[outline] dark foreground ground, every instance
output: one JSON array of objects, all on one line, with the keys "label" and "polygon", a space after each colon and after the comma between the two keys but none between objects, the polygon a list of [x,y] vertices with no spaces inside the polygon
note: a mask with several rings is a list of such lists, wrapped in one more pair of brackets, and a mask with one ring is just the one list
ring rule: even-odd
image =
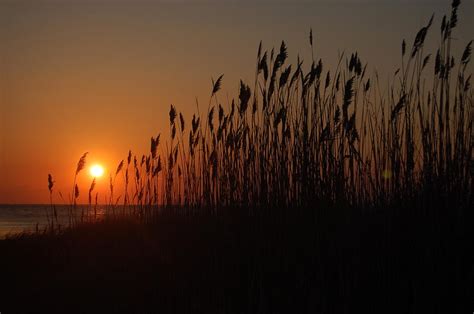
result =
[{"label": "dark foreground ground", "polygon": [[0,280],[1,284],[0,309],[1,314],[34,312],[51,313],[272,313],[469,313],[474,312],[474,232],[472,214],[453,210],[427,212],[411,208],[387,209],[365,213],[342,210],[323,211],[285,215],[276,214],[253,217],[236,214],[227,214],[221,217],[190,217],[162,216],[154,225],[144,226],[130,220],[88,225],[60,236],[33,236],[0,241]]}]

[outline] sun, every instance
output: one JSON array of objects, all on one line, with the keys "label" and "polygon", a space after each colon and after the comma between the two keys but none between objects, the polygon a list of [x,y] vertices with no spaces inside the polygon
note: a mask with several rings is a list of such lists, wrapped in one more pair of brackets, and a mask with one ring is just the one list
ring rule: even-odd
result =
[{"label": "sun", "polygon": [[104,173],[104,169],[101,165],[97,164],[91,166],[90,170],[90,174],[94,177],[101,177]]}]

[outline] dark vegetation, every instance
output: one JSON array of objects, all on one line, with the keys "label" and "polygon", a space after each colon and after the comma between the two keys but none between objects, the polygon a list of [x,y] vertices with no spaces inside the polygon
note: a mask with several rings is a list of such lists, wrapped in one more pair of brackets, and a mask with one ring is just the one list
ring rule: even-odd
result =
[{"label": "dark vegetation", "polygon": [[118,221],[83,225],[60,236],[37,236],[0,242],[3,257],[1,261],[3,292],[1,297],[3,313],[33,312],[63,312],[182,313],[358,313],[463,313],[472,307],[474,287],[472,240],[472,219],[454,226],[442,223],[439,217],[418,214],[412,211],[400,214],[401,207],[370,214],[347,216],[340,213],[327,211],[325,215],[312,220],[306,214],[255,218],[234,215],[197,217],[162,216],[155,224],[145,225],[136,221]]},{"label": "dark vegetation", "polygon": [[[357,53],[347,57],[341,55],[336,70],[325,71],[321,60],[314,59],[305,73],[302,61],[286,66],[286,45],[282,43],[279,51],[258,49],[255,83],[252,88],[241,82],[238,100],[225,109],[217,99],[223,76],[214,81],[207,111],[188,122],[172,105],[170,111],[170,140],[160,147],[160,135],[151,138],[150,153],[139,157],[129,154],[110,179],[110,196],[106,218],[98,221],[94,212],[94,182],[89,186],[89,206],[76,205],[79,191],[75,178],[70,199],[70,220],[68,226],[58,226],[54,205],[48,215],[50,224],[44,232],[14,236],[0,243],[2,280],[6,290],[0,302],[2,312],[40,312],[291,313],[352,313],[362,311],[372,313],[469,313],[474,310],[473,189],[473,91],[468,70],[472,42],[468,43],[460,57],[451,55],[452,33],[456,26],[459,1],[453,1],[450,14],[441,20],[439,48],[433,55],[424,53],[423,45],[429,32],[435,32],[432,17],[417,34],[411,47],[402,41],[402,66],[395,71],[388,93],[382,93],[377,75],[370,77]],[[115,180],[123,180],[124,191],[114,191]],[[75,176],[85,167],[85,153],[79,162]],[[51,175],[48,181],[53,203],[54,182]],[[308,39],[313,47],[312,31]]]}]

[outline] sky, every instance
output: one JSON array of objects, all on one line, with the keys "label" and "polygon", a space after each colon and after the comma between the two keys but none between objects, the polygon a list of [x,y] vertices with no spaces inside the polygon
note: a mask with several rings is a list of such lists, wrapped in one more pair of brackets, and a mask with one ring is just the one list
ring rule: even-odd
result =
[{"label": "sky", "polygon": [[[450,1],[365,0],[307,1],[246,1],[228,0],[128,1],[20,0],[14,1],[0,0],[0,203],[48,203],[47,176],[50,172],[56,180],[56,189],[67,195],[71,188],[77,160],[85,151],[89,152],[88,164],[101,163],[109,171],[113,171],[130,149],[138,155],[148,152],[150,136],[168,132],[168,109],[172,103],[189,118],[197,110],[196,98],[201,109],[206,107],[211,90],[211,80],[224,73],[223,86],[218,96],[223,105],[235,97],[240,79],[253,86],[257,49],[261,39],[266,50],[279,46],[282,40],[287,42],[290,62],[295,63],[298,54],[305,60],[309,60],[310,50],[308,39],[309,29],[313,29],[316,58],[322,58],[326,70],[334,65],[340,52],[358,52],[363,62],[368,62],[371,73],[376,69],[380,73],[392,73],[400,65],[400,43],[405,38],[410,45],[419,28],[426,24],[431,14],[435,12],[435,25],[428,38],[427,48],[434,48],[439,39],[439,25],[443,14],[450,14]],[[474,0],[464,0],[461,5],[455,43],[458,56],[468,41],[474,39]],[[84,171],[78,180],[85,190],[91,179]],[[107,180],[98,181],[98,190],[105,194]]]}]

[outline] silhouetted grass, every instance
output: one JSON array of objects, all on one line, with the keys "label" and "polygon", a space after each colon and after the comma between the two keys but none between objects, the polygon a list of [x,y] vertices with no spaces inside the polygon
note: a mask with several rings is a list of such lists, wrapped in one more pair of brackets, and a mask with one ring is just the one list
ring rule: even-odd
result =
[{"label": "silhouetted grass", "polygon": [[[218,98],[223,76],[212,82],[209,103],[204,116],[194,115],[189,123],[172,104],[169,113],[170,138],[163,145],[160,135],[151,138],[149,155],[135,156],[130,151],[111,177],[107,216],[99,222],[92,208],[93,181],[89,189],[89,205],[80,215],[76,203],[80,191],[75,179],[86,163],[86,153],[79,160],[73,183],[69,229],[57,226],[52,198],[53,178],[48,178],[51,201],[50,225],[44,233],[18,235],[2,243],[3,251],[16,258],[3,260],[0,269],[15,269],[7,276],[13,301],[24,297],[37,302],[20,308],[59,311],[74,304],[73,311],[263,313],[294,313],[413,312],[448,313],[472,311],[474,270],[470,240],[473,235],[473,91],[468,70],[472,41],[468,43],[461,56],[452,56],[453,32],[457,24],[458,1],[453,1],[450,15],[442,19],[439,46],[435,54],[424,53],[424,42],[433,29],[433,16],[419,32],[410,48],[404,40],[401,46],[402,64],[395,72],[387,93],[382,93],[377,75],[370,76],[359,54],[340,55],[337,69],[325,70],[322,60],[312,59],[308,71],[299,59],[296,65],[287,65],[287,48],[283,41],[278,50],[265,51],[259,44],[253,88],[240,81],[239,98],[224,106]],[[114,190],[117,180],[123,180],[123,191]]]},{"label": "silhouetted grass", "polygon": [[462,313],[471,307],[474,281],[472,246],[472,213],[455,225],[443,215],[425,215],[398,206],[363,214],[352,214],[327,208],[316,219],[305,212],[258,216],[241,215],[239,210],[220,215],[185,216],[167,213],[147,224],[131,217],[77,225],[58,234],[46,233],[0,241],[0,250],[3,255],[0,264],[2,282],[6,288],[0,299],[6,313],[47,312],[196,313],[375,313],[426,313]]},{"label": "silhouetted grass", "polygon": [[[347,57],[341,54],[337,69],[324,71],[323,60],[313,59],[309,70],[305,72],[302,60],[296,66],[286,65],[287,51],[284,41],[278,51],[264,52],[261,44],[258,49],[254,89],[241,82],[238,99],[224,106],[217,97],[223,81],[222,75],[214,82],[205,116],[193,115],[190,125],[172,104],[169,113],[170,139],[161,147],[160,136],[151,138],[150,153],[141,157],[128,155],[126,166],[122,160],[110,184],[110,206],[114,212],[122,196],[124,200],[122,211],[134,214],[146,221],[155,215],[155,209],[179,205],[189,214],[205,210],[217,214],[227,206],[236,206],[253,213],[266,210],[286,209],[291,210],[321,203],[334,206],[351,206],[363,208],[378,208],[395,203],[417,201],[420,209],[433,207],[432,195],[441,195],[440,201],[466,209],[472,201],[472,123],[473,97],[468,70],[472,42],[468,43],[458,62],[451,52],[452,33],[456,26],[458,3],[453,3],[451,16],[443,19],[440,44],[432,65],[431,54],[424,53],[424,42],[432,26],[433,16],[417,34],[411,48],[402,42],[402,65],[395,73],[387,94],[381,94],[377,76],[369,77],[366,67],[356,52]],[[117,178],[124,177],[126,189],[119,194],[113,189]]]}]

